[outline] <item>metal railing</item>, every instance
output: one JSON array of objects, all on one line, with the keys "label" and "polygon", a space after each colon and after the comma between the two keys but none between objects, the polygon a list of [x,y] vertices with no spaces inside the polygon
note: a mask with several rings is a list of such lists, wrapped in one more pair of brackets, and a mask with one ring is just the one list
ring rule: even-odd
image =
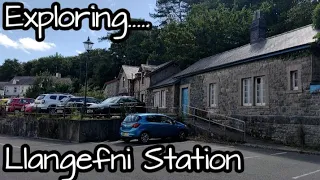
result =
[{"label": "metal railing", "polygon": [[220,114],[215,113],[195,107],[184,105],[183,104],[179,111],[180,115],[184,117],[191,117],[194,124],[196,124],[196,120],[201,120],[208,123],[208,127],[209,131],[211,128],[211,124],[214,124],[223,127],[225,134],[227,128],[230,129],[243,133],[243,140],[245,140],[246,136],[246,125],[245,121],[235,118]]}]

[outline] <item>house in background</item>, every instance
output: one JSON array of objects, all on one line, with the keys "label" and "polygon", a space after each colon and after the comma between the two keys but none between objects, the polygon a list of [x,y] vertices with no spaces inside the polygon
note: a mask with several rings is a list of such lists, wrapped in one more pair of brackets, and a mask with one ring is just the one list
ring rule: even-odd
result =
[{"label": "house in background", "polygon": [[122,95],[133,96],[134,94],[134,82],[135,74],[138,73],[139,69],[139,67],[135,66],[122,65],[122,67],[120,71],[118,76],[119,82],[118,95]]},{"label": "house in background", "polygon": [[150,73],[156,69],[158,67],[154,65],[142,64],[139,69],[138,71],[139,72],[135,74],[134,85],[134,95],[135,97],[143,102],[147,101],[146,100],[147,89],[149,88],[150,84]]},{"label": "house in background", "polygon": [[4,98],[4,89],[5,85],[9,82],[0,82],[0,97],[3,98]]},{"label": "house in background", "polygon": [[30,88],[34,83],[36,79],[36,77],[34,76],[16,76],[7,83],[5,84],[4,89],[4,96],[7,97],[23,97],[25,94],[28,88]]},{"label": "house in background", "polygon": [[106,98],[113,97],[113,96],[117,96],[119,91],[119,80],[118,78],[114,78],[116,79],[106,82],[103,88],[104,90],[104,94]]},{"label": "house in background", "polygon": [[[33,85],[36,80],[37,77],[35,76],[15,76],[11,81],[7,82],[4,86],[4,96],[7,97],[24,97],[27,90]],[[61,78],[61,74],[60,73],[56,73],[56,75],[50,77],[54,84],[71,84],[72,82],[73,81],[69,78]]]},{"label": "house in background", "polygon": [[173,61],[168,62],[161,65],[156,69],[149,74],[150,78],[150,85],[148,89],[147,102],[146,100],[147,106],[148,106],[156,108],[159,108],[159,112],[171,112],[171,113],[175,112],[178,106],[178,101],[177,97],[178,89],[177,85],[179,81],[178,80],[173,78],[173,76],[181,71],[180,67],[177,63]]}]

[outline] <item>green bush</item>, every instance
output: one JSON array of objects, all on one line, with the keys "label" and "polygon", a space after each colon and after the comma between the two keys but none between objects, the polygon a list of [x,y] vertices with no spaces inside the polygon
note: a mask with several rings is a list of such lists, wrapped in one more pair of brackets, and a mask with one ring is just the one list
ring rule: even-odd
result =
[{"label": "green bush", "polygon": [[316,29],[320,29],[320,4],[318,4],[314,10],[313,15],[313,25]]}]

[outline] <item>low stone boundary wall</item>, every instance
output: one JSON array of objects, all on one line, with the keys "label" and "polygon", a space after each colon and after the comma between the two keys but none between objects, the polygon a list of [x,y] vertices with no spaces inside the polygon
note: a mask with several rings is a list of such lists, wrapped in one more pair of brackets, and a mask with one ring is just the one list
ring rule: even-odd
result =
[{"label": "low stone boundary wall", "polygon": [[0,119],[0,134],[15,136],[18,136],[34,138],[45,138],[63,140],[73,142],[99,142],[109,140],[115,140],[119,139],[119,130],[121,123],[121,119],[97,120],[77,120],[55,119],[38,119],[30,117],[8,117]]},{"label": "low stone boundary wall", "polygon": [[320,117],[302,117],[296,116],[292,117],[282,116],[251,116],[239,115],[234,115],[233,117],[246,121],[246,130],[247,134],[253,137],[257,137],[262,139],[275,141],[286,145],[301,146],[301,147],[305,146],[309,147],[320,148]]}]

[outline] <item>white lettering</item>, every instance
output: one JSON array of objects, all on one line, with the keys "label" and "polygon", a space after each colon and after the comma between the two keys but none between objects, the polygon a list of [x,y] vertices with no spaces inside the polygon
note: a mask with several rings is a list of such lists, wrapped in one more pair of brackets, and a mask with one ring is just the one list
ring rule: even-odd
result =
[{"label": "white lettering", "polygon": [[11,5],[7,5],[6,7],[5,5],[6,18],[6,22],[5,26],[8,27],[19,27],[23,26],[23,23],[14,24],[10,24],[10,19],[13,18],[11,19],[16,18],[21,18],[21,15],[20,14],[16,15],[9,15],[10,8],[11,9],[20,9],[21,7],[22,6]]}]

